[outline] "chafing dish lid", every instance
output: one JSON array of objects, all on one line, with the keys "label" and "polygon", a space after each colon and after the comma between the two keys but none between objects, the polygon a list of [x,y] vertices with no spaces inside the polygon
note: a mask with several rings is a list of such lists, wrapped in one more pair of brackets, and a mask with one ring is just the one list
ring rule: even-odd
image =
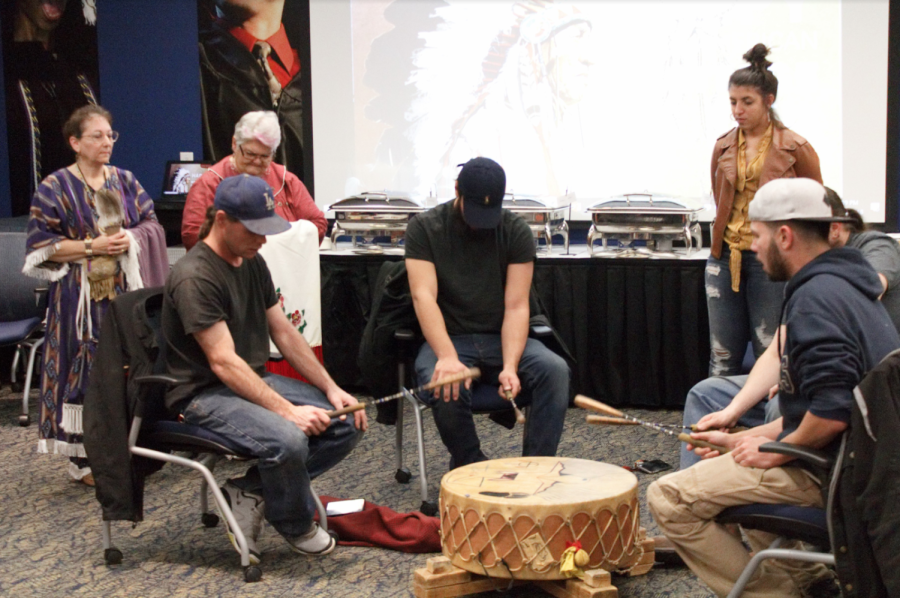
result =
[{"label": "chafing dish lid", "polygon": [[569,207],[572,202],[572,195],[567,195],[558,197],[554,196],[529,195],[521,194],[506,193],[503,200],[503,207],[512,211],[534,211],[545,212]]},{"label": "chafing dish lid", "polygon": [[587,211],[598,214],[607,214],[620,213],[624,214],[635,213],[680,214],[692,214],[700,211],[700,208],[691,208],[678,199],[672,197],[645,193],[638,194],[627,194],[607,199],[600,202],[589,208]]},{"label": "chafing dish lid", "polygon": [[409,213],[426,211],[421,203],[404,194],[391,191],[384,191],[380,192],[366,192],[340,200],[326,208],[327,210],[361,212],[400,212]]}]

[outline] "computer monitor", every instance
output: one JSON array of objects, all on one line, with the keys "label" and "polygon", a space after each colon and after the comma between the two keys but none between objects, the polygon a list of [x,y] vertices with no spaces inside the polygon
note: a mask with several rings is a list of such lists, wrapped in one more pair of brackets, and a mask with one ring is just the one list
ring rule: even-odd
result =
[{"label": "computer monitor", "polygon": [[211,163],[177,161],[168,161],[165,168],[161,199],[165,201],[173,201],[184,200],[190,188],[210,167]]}]

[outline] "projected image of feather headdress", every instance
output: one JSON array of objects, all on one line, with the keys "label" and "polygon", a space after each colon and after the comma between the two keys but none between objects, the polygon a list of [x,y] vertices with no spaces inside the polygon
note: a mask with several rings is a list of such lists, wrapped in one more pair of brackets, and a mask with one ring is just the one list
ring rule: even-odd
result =
[{"label": "projected image of feather headdress", "polygon": [[[544,0],[527,0],[509,4],[497,3],[478,5],[479,20],[473,22],[471,5],[451,5],[434,11],[446,24],[436,32],[423,35],[425,46],[414,58],[416,67],[409,80],[420,93],[406,115],[416,150],[417,166],[424,179],[455,179],[455,165],[477,155],[486,155],[510,167],[510,186],[524,192],[562,194],[566,188],[565,157],[583,141],[563,131],[577,129],[578,104],[584,99],[593,61],[590,47],[593,24],[575,5]],[[449,54],[456,60],[438,71],[444,76],[426,75]],[[441,139],[441,143],[423,143],[424,139]],[[430,168],[432,177],[423,175]],[[459,51],[447,53],[449,47]]]}]

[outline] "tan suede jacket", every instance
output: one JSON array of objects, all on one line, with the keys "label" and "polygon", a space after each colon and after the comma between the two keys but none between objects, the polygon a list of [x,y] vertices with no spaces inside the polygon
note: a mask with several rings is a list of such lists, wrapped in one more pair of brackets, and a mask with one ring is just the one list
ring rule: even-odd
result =
[{"label": "tan suede jacket", "polygon": [[[772,144],[765,159],[759,182],[760,187],[769,181],[780,178],[810,178],[822,183],[822,179],[818,157],[812,146],[803,137],[788,129],[775,126],[773,132]],[[716,143],[711,162],[711,176],[716,207],[716,215],[711,232],[711,254],[716,258],[720,258],[725,229],[732,210],[737,172],[738,129],[734,128],[719,138]]]}]

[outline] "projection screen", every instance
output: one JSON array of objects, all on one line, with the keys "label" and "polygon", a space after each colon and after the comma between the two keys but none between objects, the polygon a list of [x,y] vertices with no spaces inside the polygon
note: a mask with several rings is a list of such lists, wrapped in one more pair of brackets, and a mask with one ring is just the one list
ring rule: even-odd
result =
[{"label": "projection screen", "polygon": [[758,41],[771,47],[772,70],[781,82],[775,107],[784,124],[810,141],[820,158],[824,181],[871,222],[884,222],[889,0],[728,1],[594,1],[570,2],[477,0],[310,0],[314,155],[317,204],[323,207],[352,194],[385,189],[407,193],[429,205],[451,198],[459,164],[480,154],[498,160],[507,171],[509,192],[553,196],[573,193],[578,200],[572,217],[586,218],[584,209],[604,198],[636,191],[679,197],[692,205],[706,207],[704,218],[711,219],[710,157],[715,140],[732,128],[727,82],[731,72],[746,65],[741,56]]}]

